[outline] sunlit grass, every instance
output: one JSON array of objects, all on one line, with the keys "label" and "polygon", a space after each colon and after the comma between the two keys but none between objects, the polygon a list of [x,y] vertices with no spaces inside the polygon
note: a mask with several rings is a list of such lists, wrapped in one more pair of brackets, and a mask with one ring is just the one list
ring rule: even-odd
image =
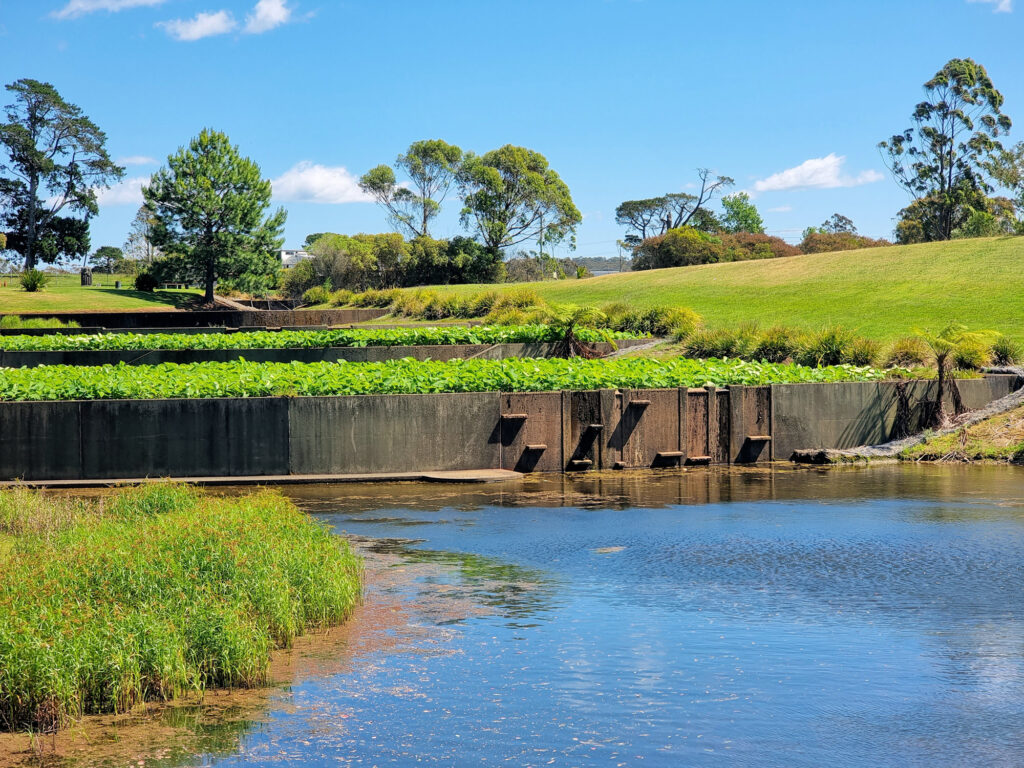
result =
[{"label": "sunlit grass", "polygon": [[214,498],[182,486],[160,484],[124,491],[97,501],[85,501],[24,490],[0,491],[0,728],[53,729],[84,713],[122,712],[145,700],[170,699],[211,686],[253,686],[265,682],[270,650],[287,646],[307,629],[341,623],[361,597],[361,563],[344,541],[300,512],[285,498],[270,491],[235,499]]}]

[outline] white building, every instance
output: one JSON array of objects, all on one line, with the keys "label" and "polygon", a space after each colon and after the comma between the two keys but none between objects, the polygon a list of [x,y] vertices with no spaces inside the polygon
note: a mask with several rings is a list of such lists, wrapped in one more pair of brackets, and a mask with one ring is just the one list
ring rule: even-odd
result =
[{"label": "white building", "polygon": [[304,250],[282,249],[278,251],[283,268],[288,269],[293,267],[301,261],[311,258],[310,254]]}]

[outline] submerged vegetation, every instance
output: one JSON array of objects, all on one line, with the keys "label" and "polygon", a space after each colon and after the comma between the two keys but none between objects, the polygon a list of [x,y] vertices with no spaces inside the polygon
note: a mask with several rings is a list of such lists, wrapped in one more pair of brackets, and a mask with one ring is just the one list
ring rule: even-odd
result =
[{"label": "submerged vegetation", "polygon": [[256,363],[243,360],[222,363],[164,364],[153,366],[108,365],[104,366],[41,366],[33,368],[0,369],[0,400],[69,400],[306,396],[459,392],[584,390],[604,388],[670,388],[713,384],[717,386],[781,383],[882,380],[892,373],[871,368],[846,365],[820,367],[725,360],[623,358],[617,359],[534,359],[423,361],[407,358],[379,363]]},{"label": "submerged vegetation", "polygon": [[270,491],[235,499],[215,498],[183,486],[157,484],[90,501],[18,489],[0,492],[0,623],[0,729],[55,730],[82,714],[123,712],[146,700],[167,700],[215,686],[254,686],[265,682],[270,650],[289,646],[298,634],[343,621],[361,597],[361,563],[344,540],[304,515],[282,496]]}]

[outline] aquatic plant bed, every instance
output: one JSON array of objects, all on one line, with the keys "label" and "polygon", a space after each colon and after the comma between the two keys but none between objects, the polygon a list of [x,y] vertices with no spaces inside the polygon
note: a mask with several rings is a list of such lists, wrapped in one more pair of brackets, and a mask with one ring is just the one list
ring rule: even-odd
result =
[{"label": "aquatic plant bed", "polygon": [[[529,343],[549,343],[561,340],[561,330],[548,325],[535,324],[516,326],[438,327],[378,329],[291,330],[226,333],[130,333],[67,335],[29,335],[0,337],[0,350],[11,351],[146,350],[205,350],[286,349],[349,347]],[[610,339],[639,339],[639,334],[620,332],[602,332],[583,328],[575,334],[585,342],[598,342]]]},{"label": "aquatic plant bed", "polygon": [[216,498],[182,486],[163,484],[123,491],[91,501],[44,495],[21,488],[0,493],[0,729],[46,731],[87,713],[123,712],[142,701],[170,699],[216,686],[253,686],[265,682],[270,650],[286,646],[308,629],[341,623],[361,597],[361,563],[344,541],[299,511],[284,496],[268,492],[237,498]]},{"label": "aquatic plant bed", "polygon": [[222,363],[166,364],[151,366],[47,366],[0,369],[0,401],[16,401],[317,396],[481,392],[525,392],[619,388],[666,388],[818,382],[879,381],[891,376],[894,372],[846,365],[814,368],[790,364],[753,363],[738,360],[642,359],[583,360],[573,359],[454,360],[443,362],[404,359],[377,363],[256,363],[243,360]]}]

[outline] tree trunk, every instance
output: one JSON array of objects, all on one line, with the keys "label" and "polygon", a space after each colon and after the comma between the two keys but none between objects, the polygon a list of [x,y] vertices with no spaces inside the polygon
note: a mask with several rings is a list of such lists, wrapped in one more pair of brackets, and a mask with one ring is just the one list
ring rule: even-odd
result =
[{"label": "tree trunk", "polygon": [[35,269],[36,263],[35,253],[37,221],[36,218],[36,197],[38,189],[38,180],[34,177],[29,188],[28,202],[29,208],[27,226],[25,255],[25,271]]},{"label": "tree trunk", "polygon": [[214,301],[215,263],[215,257],[212,252],[207,256],[206,263],[205,289],[204,302],[211,305]]}]

